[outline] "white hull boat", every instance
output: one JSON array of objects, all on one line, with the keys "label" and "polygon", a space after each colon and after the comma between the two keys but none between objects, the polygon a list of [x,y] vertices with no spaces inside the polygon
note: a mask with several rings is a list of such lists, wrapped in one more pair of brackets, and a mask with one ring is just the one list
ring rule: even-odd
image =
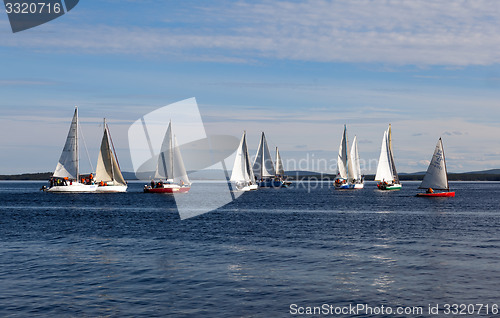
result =
[{"label": "white hull boat", "polygon": [[392,146],[392,137],[391,126],[390,124],[388,130],[384,132],[384,134],[382,142],[380,155],[375,178],[375,181],[379,181],[378,182],[377,186],[379,190],[400,190],[402,186],[399,180],[398,174],[396,170]]},{"label": "white hull boat", "polygon": [[76,193],[89,192],[95,192],[97,189],[97,185],[94,184],[92,185],[83,184],[78,182],[71,182],[73,183],[67,185],[53,186],[46,190],[49,192],[72,192]]},{"label": "white hull boat", "polygon": [[340,144],[337,162],[337,176],[334,182],[335,189],[343,190],[348,189],[364,189],[364,178],[361,173],[360,164],[357,141],[357,136],[354,137],[350,153],[348,153],[348,141],[346,127],[344,125],[344,130]]},{"label": "white hull boat", "polygon": [[61,192],[65,193],[76,192],[80,193],[83,192],[95,192],[97,187],[91,176],[86,183],[79,182],[80,178],[79,169],[78,135],[79,129],[78,114],[78,110],[75,106],[75,111],[66,140],[63,150],[53,175],[50,181],[50,187],[46,190],[49,192]]}]

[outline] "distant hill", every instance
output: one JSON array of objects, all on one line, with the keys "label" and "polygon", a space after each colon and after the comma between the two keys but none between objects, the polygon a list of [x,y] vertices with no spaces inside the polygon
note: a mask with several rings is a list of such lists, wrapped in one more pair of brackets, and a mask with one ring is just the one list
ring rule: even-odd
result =
[{"label": "distant hill", "polygon": [[29,173],[14,175],[0,175],[0,180],[45,180],[43,181],[49,180],[53,173],[54,172],[45,172],[41,173]]},{"label": "distant hill", "polygon": [[490,170],[478,171],[469,172],[461,173],[462,174],[496,174],[500,175],[500,169],[488,169]]}]

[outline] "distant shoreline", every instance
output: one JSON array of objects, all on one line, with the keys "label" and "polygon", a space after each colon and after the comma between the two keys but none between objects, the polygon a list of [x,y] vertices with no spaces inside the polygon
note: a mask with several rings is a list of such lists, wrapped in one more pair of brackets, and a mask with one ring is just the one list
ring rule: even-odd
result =
[{"label": "distant shoreline", "polygon": [[[448,173],[448,177],[449,181],[500,181],[500,173],[493,173],[486,171],[480,172],[454,173]],[[49,180],[53,173],[51,172],[44,172],[40,173],[28,173],[9,175],[0,175],[0,180],[9,181],[45,181]],[[330,180],[334,180],[335,175],[331,174],[324,174],[305,171],[301,172],[294,171],[287,174],[289,180],[294,181],[321,180],[325,181]],[[403,174],[398,175],[401,181],[419,181],[423,179],[424,174],[420,173],[416,174]],[[134,174],[130,172],[123,172],[124,176],[126,180],[134,181],[139,179],[134,178]],[[371,174],[365,176],[365,181],[374,181],[375,175]],[[208,181],[211,178],[207,178]]]}]

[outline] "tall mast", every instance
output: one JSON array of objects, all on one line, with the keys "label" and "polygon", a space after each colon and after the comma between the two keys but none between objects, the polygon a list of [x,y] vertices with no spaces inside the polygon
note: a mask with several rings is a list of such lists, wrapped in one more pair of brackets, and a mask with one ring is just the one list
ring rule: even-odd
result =
[{"label": "tall mast", "polygon": [[265,139],[264,134],[264,132],[262,132],[261,141],[262,156],[261,157],[261,171],[260,176],[261,174],[261,179],[263,179],[263,175],[264,159],[264,137]]},{"label": "tall mast", "polygon": [[348,152],[349,147],[348,146],[348,142],[346,128],[346,123],[344,126],[344,130],[345,146],[345,150],[344,148],[346,161],[347,182],[349,183],[349,177],[351,177],[349,173],[350,159],[349,161]]},{"label": "tall mast", "polygon": [[445,171],[446,178],[447,184],[447,190],[449,190],[449,184],[447,170],[445,157],[444,148],[443,146],[441,136],[439,140],[440,141],[440,145],[443,153],[443,160]]},{"label": "tall mast", "polygon": [[[173,143],[173,139],[175,135],[172,133],[171,120],[170,120],[169,124],[171,128],[171,136],[169,136],[170,147],[170,151],[169,151],[171,166],[170,165],[171,171],[171,179],[174,179],[174,159],[173,152],[174,148]],[[167,178],[168,180],[168,176],[167,174]]]},{"label": "tall mast", "polygon": [[111,176],[113,182],[115,180],[114,175],[114,171],[113,158],[114,152],[111,151],[111,145],[109,132],[106,121],[106,118],[104,118],[103,121],[104,128],[104,132],[106,135],[106,136],[108,143],[108,151],[111,152],[111,156],[109,156],[110,160],[111,172]]},{"label": "tall mast", "polygon": [[279,174],[279,169],[278,171],[279,167],[278,168],[279,163],[278,161],[279,159],[278,148],[276,145],[276,162],[275,177]]},{"label": "tall mast", "polygon": [[76,126],[75,139],[76,157],[76,176],[77,182],[79,179],[79,157],[78,138],[79,123],[78,114],[78,110],[77,106],[75,106],[76,120]]},{"label": "tall mast", "polygon": [[389,148],[392,153],[392,137],[391,124],[389,124],[388,134],[389,144]]}]

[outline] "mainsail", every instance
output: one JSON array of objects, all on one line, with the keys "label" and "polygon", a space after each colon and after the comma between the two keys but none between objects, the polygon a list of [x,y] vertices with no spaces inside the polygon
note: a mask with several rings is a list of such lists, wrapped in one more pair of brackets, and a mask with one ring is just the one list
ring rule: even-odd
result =
[{"label": "mainsail", "polygon": [[171,123],[170,122],[162,143],[161,150],[158,160],[155,175],[155,179],[160,179],[164,178],[169,180],[173,180],[175,183],[179,183],[190,184],[180,151],[176,138],[172,133]]},{"label": "mainsail", "polygon": [[78,110],[75,106],[75,111],[70,127],[67,137],[66,142],[57,165],[53,175],[53,177],[60,178],[78,179],[79,173],[78,150]]},{"label": "mainsail", "polygon": [[392,137],[391,126],[389,125],[388,131],[384,131],[384,134],[382,142],[380,155],[375,178],[375,181],[384,181],[389,182],[394,181],[395,183],[399,183],[399,179],[397,173],[394,161],[392,147]]},{"label": "mainsail", "polygon": [[359,157],[357,142],[357,136],[355,136],[352,144],[351,151],[350,155],[351,161],[350,161],[353,168],[352,170],[353,172],[352,179],[358,181],[356,180],[361,180],[360,160]]},{"label": "mainsail", "polygon": [[262,179],[274,177],[275,170],[274,166],[269,150],[265,136],[264,132],[262,132],[261,140],[260,141],[258,151],[255,160],[253,164],[253,168],[254,174],[257,179]]},{"label": "mainsail", "polygon": [[284,170],[282,160],[277,146],[276,149],[276,170],[275,175],[280,176],[284,176]]},{"label": "mainsail", "polygon": [[442,143],[442,139],[440,138],[437,144],[432,158],[426,173],[422,182],[418,188],[426,189],[431,188],[438,190],[449,190],[449,187],[445,160],[444,151]]},{"label": "mainsail", "polygon": [[352,178],[353,174],[352,164],[349,164],[348,153],[348,141],[347,136],[346,127],[344,124],[344,130],[339,148],[337,163],[337,173],[338,177],[344,179],[349,180],[349,176]]},{"label": "mainsail", "polygon": [[108,183],[113,181],[113,185],[126,185],[126,182],[123,177],[114,153],[113,154],[112,148],[110,142],[111,138],[105,122],[104,125],[104,132],[101,144],[96,170],[95,180],[98,182],[102,181]]},{"label": "mainsail", "polygon": [[230,181],[235,182],[246,182],[253,183],[255,182],[255,178],[252,170],[250,164],[247,146],[246,139],[246,133],[244,133],[241,140],[237,151],[235,160],[231,176]]},{"label": "mainsail", "polygon": [[396,183],[399,183],[399,179],[395,165],[392,146],[392,133],[391,126],[389,123],[388,134],[388,144],[389,154],[391,165],[392,174],[394,179],[395,184]]}]

